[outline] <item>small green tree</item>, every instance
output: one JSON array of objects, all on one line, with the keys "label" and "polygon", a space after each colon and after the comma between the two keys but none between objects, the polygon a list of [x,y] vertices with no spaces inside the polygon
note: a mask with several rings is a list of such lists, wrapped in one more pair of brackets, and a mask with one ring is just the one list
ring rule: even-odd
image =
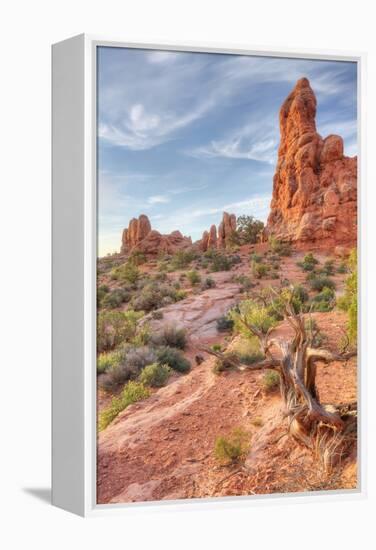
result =
[{"label": "small green tree", "polygon": [[260,235],[264,228],[264,223],[261,221],[256,219],[252,216],[248,215],[243,215],[238,217],[237,222],[237,229],[236,231],[239,237],[240,243],[247,244],[253,244],[257,243]]}]

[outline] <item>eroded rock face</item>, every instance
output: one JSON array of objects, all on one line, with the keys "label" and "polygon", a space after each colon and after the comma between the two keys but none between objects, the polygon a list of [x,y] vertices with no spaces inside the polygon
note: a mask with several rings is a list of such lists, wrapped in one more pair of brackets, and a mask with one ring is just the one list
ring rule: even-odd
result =
[{"label": "eroded rock face", "polygon": [[207,245],[207,248],[216,248],[217,244],[217,230],[215,225],[212,225],[210,228]]},{"label": "eroded rock face", "polygon": [[357,225],[357,157],[351,158],[343,156],[343,141],[340,136],[330,135],[324,139],[317,133],[315,120],[316,112],[316,98],[307,78],[301,78],[283,104],[280,111],[280,143],[276,170],[273,181],[273,195],[266,230],[267,235],[272,234],[282,240],[325,247],[340,244],[353,247],[356,243]]},{"label": "eroded rock face", "polygon": [[226,248],[229,244],[229,238],[232,233],[236,230],[236,226],[237,222],[235,214],[230,214],[224,211],[222,218],[222,220],[218,226],[218,231],[215,225],[212,225],[209,232],[205,231],[200,242],[201,249],[205,251],[210,248],[215,248],[222,249]]},{"label": "eroded rock face", "polygon": [[150,222],[146,215],[140,215],[138,219],[134,218],[130,220],[128,228],[124,229],[122,236],[121,254],[128,254],[135,251],[138,251],[147,255],[156,255],[162,252],[169,254],[173,254],[179,250],[190,247],[192,244],[191,238],[183,236],[179,231],[175,231],[168,235],[164,235],[155,230],[152,230]]}]

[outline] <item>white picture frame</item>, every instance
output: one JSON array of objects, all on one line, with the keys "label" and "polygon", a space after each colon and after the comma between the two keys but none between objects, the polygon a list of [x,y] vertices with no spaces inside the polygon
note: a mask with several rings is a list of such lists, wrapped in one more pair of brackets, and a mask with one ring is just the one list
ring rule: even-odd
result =
[{"label": "white picture frame", "polygon": [[[363,267],[366,233],[365,205],[366,194],[364,146],[365,98],[364,94],[365,54],[306,50],[297,51],[291,50],[278,51],[248,46],[241,47],[221,44],[160,44],[130,43],[81,34],[52,46],[52,182],[53,236],[52,269],[53,275],[52,354],[52,501],[54,505],[83,516],[124,512],[142,512],[143,507],[180,509],[195,506],[214,507],[268,505],[272,499],[274,503],[302,502],[308,499],[331,500],[364,498],[366,494],[366,438],[365,363],[362,359],[366,349],[364,324],[365,316],[366,277]],[[111,46],[148,49],[224,53],[250,55],[351,61],[357,63],[358,71],[358,245],[360,259],[359,294],[358,396],[360,427],[358,442],[359,469],[357,489],[303,494],[286,494],[161,502],[103,505],[96,505],[96,325],[96,113],[96,50],[97,46]]]}]

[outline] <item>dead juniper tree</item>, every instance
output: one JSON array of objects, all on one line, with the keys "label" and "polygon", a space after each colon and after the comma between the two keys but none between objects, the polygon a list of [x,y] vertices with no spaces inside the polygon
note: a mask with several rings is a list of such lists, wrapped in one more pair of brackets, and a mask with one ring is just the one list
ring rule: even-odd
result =
[{"label": "dead juniper tree", "polygon": [[[318,330],[308,313],[308,318],[311,322],[306,324],[305,316],[296,300],[293,288],[279,291],[270,288],[268,300],[263,295],[261,306],[259,301],[249,300],[240,304],[239,311],[234,314],[237,324],[242,327],[244,333],[257,338],[265,358],[260,362],[251,365],[243,364],[236,355],[219,352],[207,347],[201,349],[239,370],[250,370],[255,371],[269,369],[278,371],[280,379],[280,390],[285,410],[285,415],[288,420],[288,432],[294,439],[317,452],[323,460],[326,469],[330,469],[347,450],[356,437],[356,403],[351,403],[338,405],[321,404],[316,383],[317,362],[345,361],[356,355],[356,351],[348,351],[348,342],[341,353],[334,353],[326,349],[314,347],[313,343]],[[276,322],[267,322],[274,312],[278,316],[286,321],[291,329],[292,337],[272,338]],[[248,308],[241,308],[242,304],[248,304]]]}]

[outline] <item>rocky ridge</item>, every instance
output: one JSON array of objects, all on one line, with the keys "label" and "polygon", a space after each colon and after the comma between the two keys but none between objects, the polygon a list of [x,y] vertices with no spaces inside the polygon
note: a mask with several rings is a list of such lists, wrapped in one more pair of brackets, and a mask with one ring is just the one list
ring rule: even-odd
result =
[{"label": "rocky ridge", "polygon": [[142,214],[138,218],[133,218],[129,223],[128,227],[123,230],[120,254],[125,255],[136,251],[148,255],[158,255],[160,252],[168,254],[172,254],[179,250],[192,246],[192,241],[190,237],[183,236],[180,231],[174,231],[169,234],[162,234],[151,227],[150,221],[146,215]]}]

